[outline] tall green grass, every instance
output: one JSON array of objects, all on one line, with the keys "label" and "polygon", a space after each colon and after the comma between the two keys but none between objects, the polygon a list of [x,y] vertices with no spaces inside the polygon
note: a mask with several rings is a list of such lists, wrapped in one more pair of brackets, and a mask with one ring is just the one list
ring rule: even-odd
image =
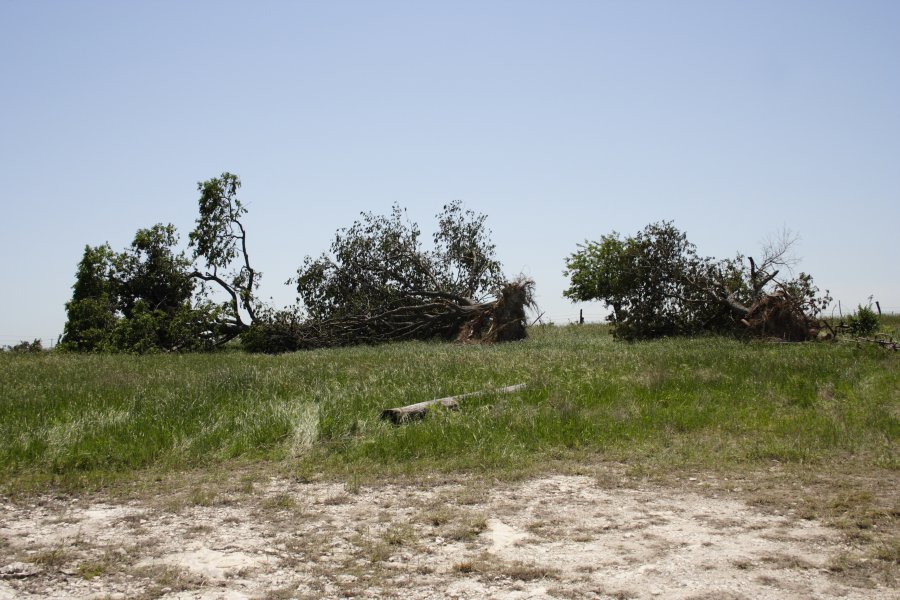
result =
[{"label": "tall green grass", "polygon": [[[724,338],[672,339],[639,343],[614,342],[602,326],[536,327],[528,341],[497,346],[465,346],[437,343],[410,343],[264,356],[227,352],[215,354],[135,356],[79,355],[48,352],[32,355],[0,354],[0,480],[13,487],[27,480],[67,482],[74,477],[91,479],[114,473],[128,477],[145,468],[164,470],[199,467],[238,458],[283,461],[303,469],[388,471],[508,469],[539,465],[551,458],[575,456],[676,465],[745,465],[764,461],[815,462],[855,457],[881,467],[897,469],[900,431],[900,355],[879,349],[843,344],[786,344],[748,343]],[[437,411],[425,420],[395,427],[378,419],[380,410],[433,398],[521,382],[529,384],[524,392],[467,399],[458,411]]]}]

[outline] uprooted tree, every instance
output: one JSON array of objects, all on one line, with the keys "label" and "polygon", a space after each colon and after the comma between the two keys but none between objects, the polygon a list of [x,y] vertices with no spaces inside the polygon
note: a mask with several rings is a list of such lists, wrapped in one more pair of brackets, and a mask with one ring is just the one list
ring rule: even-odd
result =
[{"label": "uprooted tree", "polygon": [[796,239],[788,232],[766,244],[761,261],[742,256],[721,260],[699,256],[695,246],[669,221],[649,225],[636,235],[625,238],[614,232],[601,238],[599,242],[587,242],[567,259],[565,274],[571,278],[571,285],[563,294],[574,301],[602,300],[611,310],[610,319],[614,335],[626,339],[641,339],[674,335],[690,335],[705,332],[727,332],[797,341],[816,338],[820,325],[818,316],[831,301],[828,292],[821,294],[808,274],[802,273],[787,279],[778,277],[781,269],[793,266],[790,249]]},{"label": "uprooted tree", "polygon": [[295,311],[271,312],[242,337],[248,350],[274,351],[415,339],[434,339],[492,342],[525,338],[526,308],[532,304],[533,283],[528,280],[505,281],[483,215],[464,209],[459,202],[448,203],[437,217],[438,225],[430,251],[422,247],[420,227],[406,218],[405,211],[395,205],[388,216],[365,213],[349,227],[337,232],[329,252],[315,258],[307,256],[293,280],[307,315],[302,320]]}]

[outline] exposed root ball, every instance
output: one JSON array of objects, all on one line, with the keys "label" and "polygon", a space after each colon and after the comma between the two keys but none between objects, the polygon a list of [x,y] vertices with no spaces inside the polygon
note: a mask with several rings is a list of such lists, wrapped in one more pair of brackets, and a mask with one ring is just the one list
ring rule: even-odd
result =
[{"label": "exposed root ball", "polygon": [[523,340],[527,334],[526,308],[534,306],[533,294],[534,282],[527,279],[519,279],[504,285],[494,302],[480,305],[475,315],[462,324],[456,340],[463,343],[490,343]]},{"label": "exposed root ball", "polygon": [[780,290],[772,294],[762,296],[749,310],[742,320],[749,334],[756,337],[781,339],[787,341],[808,341],[816,338],[819,332],[819,322],[808,316],[794,299],[784,291]]}]

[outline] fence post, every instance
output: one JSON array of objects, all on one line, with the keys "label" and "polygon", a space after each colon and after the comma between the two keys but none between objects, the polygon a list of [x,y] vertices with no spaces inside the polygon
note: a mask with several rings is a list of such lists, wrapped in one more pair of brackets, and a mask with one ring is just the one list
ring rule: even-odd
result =
[{"label": "fence post", "polygon": [[876,302],[875,302],[878,314],[880,317],[882,314],[880,304],[877,300]]}]

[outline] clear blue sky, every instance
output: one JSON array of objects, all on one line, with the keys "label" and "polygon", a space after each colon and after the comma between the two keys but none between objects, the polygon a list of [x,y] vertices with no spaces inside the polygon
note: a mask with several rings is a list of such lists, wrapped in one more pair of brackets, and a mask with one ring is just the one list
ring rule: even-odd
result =
[{"label": "clear blue sky", "polygon": [[487,215],[507,273],[525,272],[536,280],[541,308],[557,322],[566,322],[584,308],[589,319],[604,314],[598,303],[576,306],[562,299],[564,260],[580,242],[610,232],[634,233],[653,220],[672,219],[706,255],[754,254],[765,236],[785,227],[800,233],[801,266],[847,307],[874,295],[884,307],[900,312],[900,264],[897,259],[900,200],[900,1],[467,2],[58,2],[0,1],[0,239],[5,254],[0,264],[0,344],[61,334],[77,262],[86,243],[126,247],[137,228],[172,221],[186,237],[196,215],[196,183],[227,170],[241,175],[253,261],[264,273],[262,295],[284,305],[293,301],[294,291],[283,285],[306,255],[325,251],[336,228],[351,224],[361,210],[384,212],[396,201],[427,231],[444,202],[456,199]]}]

